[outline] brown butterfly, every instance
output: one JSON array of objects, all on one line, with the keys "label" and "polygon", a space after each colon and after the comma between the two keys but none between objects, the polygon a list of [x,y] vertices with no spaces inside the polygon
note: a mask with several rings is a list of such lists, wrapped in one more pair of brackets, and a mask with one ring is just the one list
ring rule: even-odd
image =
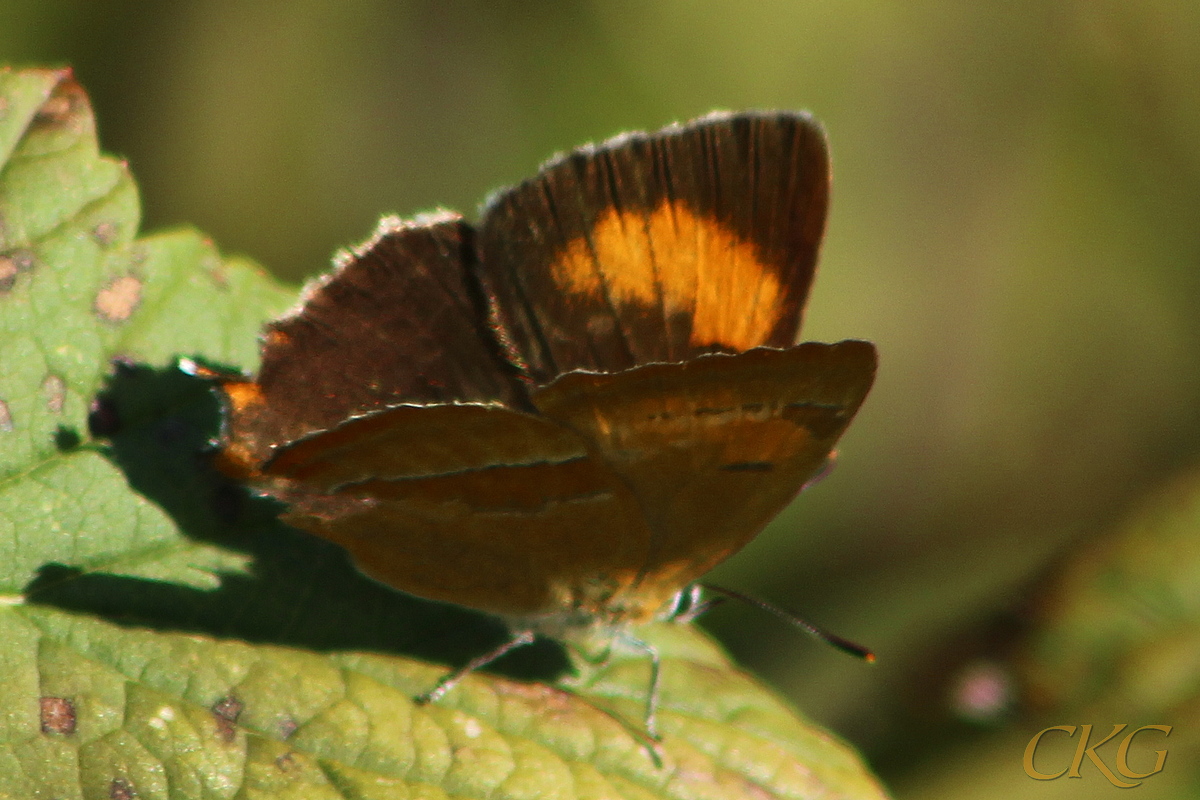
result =
[{"label": "brown butterfly", "polygon": [[[431,693],[437,697],[464,673],[541,633],[560,638],[598,630],[612,634],[677,611],[688,587],[754,537],[823,466],[873,384],[877,354],[867,341],[795,344],[822,237],[828,202],[828,160],[822,129],[805,114],[717,113],[651,134],[629,134],[552,159],[534,178],[491,196],[476,226],[449,212],[383,221],[372,240],[341,257],[334,272],[308,286],[299,309],[268,326],[257,379],[220,378],[228,412],[221,458],[225,469],[287,504],[286,522],[344,546],[364,573],[399,590],[500,615],[516,633],[506,647],[477,659]],[[654,680],[647,725],[653,733]]]}]

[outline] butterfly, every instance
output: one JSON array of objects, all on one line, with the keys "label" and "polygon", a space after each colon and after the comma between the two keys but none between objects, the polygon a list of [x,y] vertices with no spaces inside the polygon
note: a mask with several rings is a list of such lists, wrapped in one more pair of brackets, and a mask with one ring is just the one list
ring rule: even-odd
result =
[{"label": "butterfly", "polygon": [[[873,384],[875,347],[864,341],[795,344],[826,220],[830,179],[824,133],[808,115],[786,112],[716,113],[650,134],[627,134],[553,158],[532,178],[489,197],[475,225],[449,210],[382,222],[371,240],[340,256],[333,272],[308,285],[297,309],[266,327],[257,377],[219,376],[226,412],[220,459],[223,469],[286,504],[285,522],[345,547],[361,571],[396,590],[501,616],[515,634],[503,649],[482,656],[433,690],[436,698],[468,671],[540,634],[567,640],[582,633],[624,636],[639,624],[681,612],[696,581],[755,537],[823,466]],[[652,733],[657,661],[646,723]]]}]

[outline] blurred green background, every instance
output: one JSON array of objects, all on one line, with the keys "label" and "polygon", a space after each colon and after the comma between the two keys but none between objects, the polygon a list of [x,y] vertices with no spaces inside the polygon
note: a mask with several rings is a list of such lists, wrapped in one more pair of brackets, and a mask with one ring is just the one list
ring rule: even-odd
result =
[{"label": "blurred green background", "polygon": [[[632,128],[653,128],[719,108],[805,108],[828,128],[835,173],[832,217],[804,339],[873,339],[882,351],[878,384],[842,444],[838,468],[714,578],[773,600],[877,650],[877,666],[857,665],[747,609],[720,608],[705,621],[746,663],[792,696],[803,710],[856,743],[901,796],[964,797],[947,774],[947,755],[989,740],[991,727],[1017,730],[1011,763],[994,796],[1013,796],[1034,784],[1020,772],[1020,747],[1043,724],[1023,722],[1027,699],[1008,664],[1057,568],[1113,527],[1152,490],[1195,460],[1200,430],[1200,268],[1200,5],[1188,0],[1027,0],[981,4],[931,0],[825,0],[814,2],[326,2],[7,0],[0,6],[0,62],[72,65],[94,100],[103,148],[127,158],[142,188],[146,228],[189,223],[210,234],[224,251],[244,253],[295,281],[325,269],[332,251],[367,237],[379,216],[445,206],[471,212],[490,190],[528,175],[551,153]],[[995,688],[995,703],[964,700],[963,685]],[[1048,725],[1130,720],[1053,719]]]}]

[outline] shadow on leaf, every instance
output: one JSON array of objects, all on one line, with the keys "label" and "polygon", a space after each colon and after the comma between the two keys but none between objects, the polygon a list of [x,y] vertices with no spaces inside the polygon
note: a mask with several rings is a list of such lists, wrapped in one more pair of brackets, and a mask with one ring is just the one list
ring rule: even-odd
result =
[{"label": "shadow on leaf", "polygon": [[[45,564],[26,590],[30,602],[96,615],[122,625],[195,633],[323,651],[348,650],[388,653],[457,666],[503,642],[509,636],[500,620],[467,609],[423,600],[387,588],[357,572],[342,549],[278,522],[279,504],[254,495],[221,475],[210,465],[211,443],[220,431],[220,407],[208,383],[173,368],[159,369],[119,362],[104,392],[95,402],[89,423],[94,436],[108,437],[102,452],[126,474],[130,487],[164,510],[187,538],[251,555],[251,574],[223,574],[220,589],[207,591],[172,583],[82,571],[62,564]],[[498,661],[493,671],[520,679],[550,681],[568,669],[566,654],[558,643],[541,640]]]}]

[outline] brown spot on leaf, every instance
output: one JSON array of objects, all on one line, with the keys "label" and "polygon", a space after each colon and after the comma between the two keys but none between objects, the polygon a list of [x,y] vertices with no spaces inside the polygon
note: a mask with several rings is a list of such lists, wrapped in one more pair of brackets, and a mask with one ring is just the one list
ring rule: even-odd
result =
[{"label": "brown spot on leaf", "polygon": [[223,698],[213,705],[212,712],[217,715],[232,722],[236,722],[245,706],[235,696],[230,695]]},{"label": "brown spot on leaf", "polygon": [[278,756],[275,760],[275,765],[280,772],[286,773],[291,771],[298,766],[293,753],[290,751]]},{"label": "brown spot on leaf", "polygon": [[215,287],[221,291],[227,290],[229,285],[226,268],[223,262],[216,260],[212,267],[205,270],[205,272]]},{"label": "brown spot on leaf", "polygon": [[36,115],[36,123],[49,124],[60,121],[71,112],[71,101],[68,95],[57,95],[50,98],[40,107]]},{"label": "brown spot on leaf", "polygon": [[244,706],[235,696],[230,695],[221,699],[211,708],[217,727],[217,735],[220,740],[226,743],[232,743],[236,736],[236,722]]},{"label": "brown spot on leaf", "polygon": [[123,778],[114,778],[109,787],[109,796],[110,800],[135,800],[137,794],[131,782]]},{"label": "brown spot on leaf", "polygon": [[19,274],[30,271],[35,263],[33,253],[27,250],[15,250],[0,255],[0,292],[6,292],[12,289]]},{"label": "brown spot on leaf", "polygon": [[578,714],[580,710],[579,703],[573,695],[558,688],[541,684],[503,681],[496,684],[492,689],[498,694],[505,697],[515,697],[537,706],[541,713],[553,716]]},{"label": "brown spot on leaf", "polygon": [[76,729],[76,715],[74,703],[68,698],[46,696],[40,698],[40,721],[42,733],[53,733],[65,735],[72,735]]},{"label": "brown spot on leaf", "polygon": [[236,738],[236,726],[231,722],[220,717],[216,717],[216,734],[218,739],[222,742],[229,744],[233,743]]},{"label": "brown spot on leaf", "polygon": [[57,414],[62,412],[64,406],[66,389],[64,380],[59,376],[52,374],[48,374],[44,380],[41,388],[46,400],[47,407],[50,412]]},{"label": "brown spot on leaf", "polygon": [[6,433],[13,431],[13,421],[6,401],[0,400],[0,432]]},{"label": "brown spot on leaf", "polygon": [[278,731],[282,739],[288,739],[295,733],[299,726],[296,720],[290,717],[285,717],[280,720],[278,726]]},{"label": "brown spot on leaf", "polygon": [[0,256],[0,291],[7,291],[11,289],[15,282],[18,271],[14,262],[10,256]]},{"label": "brown spot on leaf", "polygon": [[143,282],[132,275],[124,275],[112,280],[97,294],[94,308],[103,320],[114,323],[126,322],[140,303]]},{"label": "brown spot on leaf", "polygon": [[137,369],[137,361],[131,356],[123,353],[119,353],[110,358],[110,365],[114,374],[118,375],[131,373]]},{"label": "brown spot on leaf", "polygon": [[69,77],[56,87],[51,97],[44,102],[37,112],[32,122],[32,127],[40,127],[63,126],[69,124],[77,118],[76,111],[87,107],[87,98],[81,86],[74,80]]},{"label": "brown spot on leaf", "polygon": [[107,246],[113,243],[117,237],[118,229],[114,223],[110,222],[101,222],[94,227],[92,231],[92,236],[95,241],[102,246]]}]

